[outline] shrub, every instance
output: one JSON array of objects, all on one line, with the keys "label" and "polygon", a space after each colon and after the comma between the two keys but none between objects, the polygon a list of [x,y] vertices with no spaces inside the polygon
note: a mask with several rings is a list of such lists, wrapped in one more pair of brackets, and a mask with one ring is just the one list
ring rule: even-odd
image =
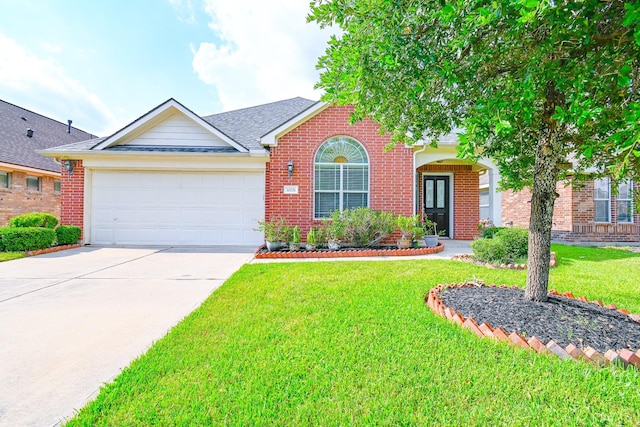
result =
[{"label": "shrub", "polygon": [[273,217],[268,220],[259,221],[257,231],[263,232],[266,241],[275,242],[281,241],[282,242],[287,242],[291,241],[292,233],[291,227],[286,223],[286,219],[281,217]]},{"label": "shrub", "polygon": [[492,239],[496,233],[506,228],[507,227],[491,227],[487,228],[482,231],[482,235],[481,237],[488,239]]},{"label": "shrub", "polygon": [[529,235],[528,230],[515,227],[513,228],[505,228],[497,232],[494,237],[494,240],[499,239],[504,243],[506,250],[506,261],[513,262],[528,255],[528,239]]},{"label": "shrub", "polygon": [[500,263],[504,261],[507,251],[505,244],[501,239],[486,239],[483,238],[472,241],[471,245],[472,249],[476,260],[483,262],[496,262]]},{"label": "shrub", "polygon": [[54,245],[56,240],[56,233],[53,229],[40,227],[9,227],[7,228],[0,228],[0,250],[10,252],[28,251],[48,248]]},{"label": "shrub", "polygon": [[81,230],[79,227],[70,225],[61,225],[55,229],[57,240],[58,245],[69,245],[76,244],[79,239],[81,234]]},{"label": "shrub", "polygon": [[331,217],[333,221],[329,228],[332,238],[341,234],[345,241],[356,247],[361,247],[374,245],[390,235],[396,230],[396,216],[391,212],[377,211],[369,208],[359,207],[360,208],[347,209],[342,212],[334,212]]},{"label": "shrub", "polygon": [[58,224],[58,219],[53,215],[49,213],[45,212],[33,212],[14,217],[9,221],[8,226],[11,228],[36,227],[41,227],[45,228],[54,229]]}]

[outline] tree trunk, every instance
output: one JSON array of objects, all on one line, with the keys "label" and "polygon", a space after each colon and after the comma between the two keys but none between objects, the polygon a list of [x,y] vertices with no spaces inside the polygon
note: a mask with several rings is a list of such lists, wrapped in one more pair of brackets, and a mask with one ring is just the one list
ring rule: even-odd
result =
[{"label": "tree trunk", "polygon": [[555,112],[556,106],[563,104],[563,95],[557,91],[554,82],[548,82],[546,90],[546,98],[540,135],[536,155],[534,177],[532,189],[531,212],[529,230],[529,244],[527,281],[524,295],[526,299],[537,301],[546,301],[548,287],[550,264],[550,250],[554,203],[557,196],[556,188],[558,177],[558,166],[560,159],[559,138],[561,133],[557,122],[551,117]]}]

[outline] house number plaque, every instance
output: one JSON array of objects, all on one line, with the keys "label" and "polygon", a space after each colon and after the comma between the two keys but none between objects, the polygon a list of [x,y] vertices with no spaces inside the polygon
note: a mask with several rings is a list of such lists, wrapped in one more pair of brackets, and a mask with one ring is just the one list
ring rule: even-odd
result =
[{"label": "house number plaque", "polygon": [[298,194],[298,186],[296,185],[285,185],[284,188],[284,194]]}]

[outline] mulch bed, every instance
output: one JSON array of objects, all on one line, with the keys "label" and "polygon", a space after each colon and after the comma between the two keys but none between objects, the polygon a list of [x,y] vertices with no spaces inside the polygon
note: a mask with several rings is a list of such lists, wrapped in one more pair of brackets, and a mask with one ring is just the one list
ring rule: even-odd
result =
[{"label": "mulch bed", "polygon": [[264,245],[259,248],[255,253],[255,258],[261,259],[266,258],[328,258],[351,257],[402,256],[425,255],[437,253],[444,250],[444,244],[439,241],[438,246],[430,248],[423,247],[403,249],[399,249],[395,246],[381,246],[361,248],[347,247],[343,247],[337,250],[330,250],[325,248],[309,251],[302,249],[298,251],[291,251],[287,248],[275,251],[268,251]]},{"label": "mulch bed", "polygon": [[525,300],[522,289],[479,286],[444,289],[440,294],[440,298],[444,304],[465,317],[472,317],[478,324],[487,323],[494,328],[500,327],[506,331],[516,331],[524,337],[535,337],[545,343],[552,340],[563,347],[572,344],[579,348],[591,347],[603,353],[610,349],[616,350],[625,349],[637,352],[640,348],[640,324],[627,315],[620,312],[593,304],[566,297],[550,295],[547,302],[542,303]]}]

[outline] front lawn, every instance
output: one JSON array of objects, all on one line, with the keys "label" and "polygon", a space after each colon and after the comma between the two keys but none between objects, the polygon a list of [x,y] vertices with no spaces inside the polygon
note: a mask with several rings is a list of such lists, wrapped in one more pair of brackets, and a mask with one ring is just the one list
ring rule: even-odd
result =
[{"label": "front lawn", "polygon": [[[258,264],[244,266],[201,306],[100,392],[97,400],[87,405],[69,425],[237,425],[320,425],[324,426],[417,425],[638,425],[640,421],[640,373],[635,369],[601,368],[514,348],[506,344],[478,339],[475,335],[433,315],[423,302],[424,293],[437,284],[469,280],[524,285],[526,272],[494,270],[456,261],[425,260],[421,261],[395,261]],[[552,271],[552,287],[640,312],[640,254],[611,250],[554,246],[560,266]]]}]

